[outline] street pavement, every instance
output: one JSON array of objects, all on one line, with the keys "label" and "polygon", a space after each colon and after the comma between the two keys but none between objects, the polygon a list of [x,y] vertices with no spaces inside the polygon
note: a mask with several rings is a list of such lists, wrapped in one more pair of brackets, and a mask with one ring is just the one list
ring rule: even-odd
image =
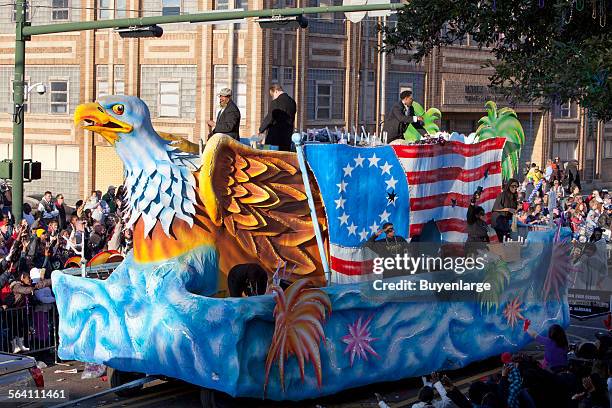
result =
[{"label": "street pavement", "polygon": [[[382,394],[389,405],[393,408],[411,407],[421,386],[421,380],[416,378],[398,382],[372,385],[323,399],[296,403],[286,402],[276,403],[255,400],[227,402],[223,407],[240,408],[314,408],[318,405],[325,408],[374,408],[378,406],[374,397],[375,392]],[[146,385],[137,396],[130,398],[119,397],[113,393],[75,405],[81,408],[100,407],[111,408],[130,407],[163,408],[178,407],[183,408],[200,407],[199,387],[176,381],[166,382],[157,380]],[[69,361],[55,364],[53,356],[47,356],[43,359],[49,367],[43,368],[46,389],[66,390],[71,400],[98,393],[109,389],[110,385],[107,377],[91,379],[81,379],[84,367],[83,363]],[[471,382],[495,373],[499,372],[502,363],[496,358],[473,364],[463,369],[447,373],[460,389],[466,390]],[[595,333],[603,330],[602,317],[589,320],[581,321],[573,319],[567,332],[570,343],[579,343],[585,341],[593,341]],[[540,356],[544,350],[538,345],[533,343],[524,350],[530,354]],[[31,403],[22,405],[29,408],[42,405]],[[77,373],[71,373],[75,368]]]}]

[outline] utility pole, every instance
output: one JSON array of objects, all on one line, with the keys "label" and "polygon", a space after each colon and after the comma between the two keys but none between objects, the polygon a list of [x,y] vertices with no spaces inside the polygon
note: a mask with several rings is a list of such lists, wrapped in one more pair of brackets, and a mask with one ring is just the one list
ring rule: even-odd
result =
[{"label": "utility pole", "polygon": [[15,219],[15,226],[21,221],[22,217],[23,193],[23,155],[24,133],[24,109],[23,105],[24,101],[25,81],[25,45],[27,39],[23,32],[27,24],[25,16],[26,7],[25,0],[16,0],[16,30],[15,53],[15,65],[13,87],[13,151],[12,174],[12,206],[11,211]]},{"label": "utility pole", "polygon": [[397,10],[405,6],[399,3],[389,4],[375,4],[340,6],[296,8],[211,12],[178,15],[114,19],[30,26],[25,17],[25,0],[16,0],[16,31],[15,54],[15,70],[13,87],[14,95],[12,180],[12,211],[16,222],[20,222],[22,217],[23,193],[23,154],[24,132],[24,114],[23,110],[25,77],[25,45],[31,36],[49,34],[113,28],[120,29],[140,28],[149,26],[178,23],[220,22],[224,21],[251,18],[266,18],[300,16],[307,14],[346,12]]}]

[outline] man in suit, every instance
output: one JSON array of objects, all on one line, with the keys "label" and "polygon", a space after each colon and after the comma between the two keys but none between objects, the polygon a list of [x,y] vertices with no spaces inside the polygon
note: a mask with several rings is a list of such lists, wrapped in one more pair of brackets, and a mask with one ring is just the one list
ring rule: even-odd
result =
[{"label": "man in suit", "polygon": [[218,113],[216,121],[210,120],[207,121],[208,126],[212,129],[208,136],[210,137],[219,134],[230,136],[236,140],[239,140],[239,131],[241,116],[240,111],[232,99],[232,91],[228,88],[223,88],[219,93],[219,102],[221,109]]},{"label": "man in suit", "polygon": [[291,151],[291,139],[294,129],[296,110],[296,103],[290,96],[286,94],[281,86],[277,84],[273,84],[269,89],[270,95],[272,99],[268,113],[263,120],[259,129],[259,133],[262,134],[267,131],[265,144],[278,146],[281,151]]},{"label": "man in suit", "polygon": [[411,91],[406,90],[406,91],[401,92],[399,102],[393,105],[392,109],[386,116],[383,128],[383,132],[387,132],[387,142],[389,143],[395,140],[403,138],[403,135],[408,125],[412,124],[417,129],[423,129],[423,117],[415,116],[413,107],[412,105],[413,99]]}]

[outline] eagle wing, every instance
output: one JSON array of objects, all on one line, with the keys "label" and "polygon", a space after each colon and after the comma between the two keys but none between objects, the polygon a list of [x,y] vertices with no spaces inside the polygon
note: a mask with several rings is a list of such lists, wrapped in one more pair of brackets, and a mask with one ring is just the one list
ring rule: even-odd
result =
[{"label": "eagle wing", "polygon": [[[266,151],[252,149],[226,136],[215,136],[207,142],[202,157],[202,166],[198,174],[199,196],[212,222],[217,226],[225,229],[247,253],[256,255],[265,269],[272,271],[277,268],[280,260],[288,263],[290,270],[295,264],[294,275],[323,275],[320,258],[317,249],[313,224],[296,153]],[[311,183],[319,223],[325,233],[326,227],[323,205],[317,186]]]}]

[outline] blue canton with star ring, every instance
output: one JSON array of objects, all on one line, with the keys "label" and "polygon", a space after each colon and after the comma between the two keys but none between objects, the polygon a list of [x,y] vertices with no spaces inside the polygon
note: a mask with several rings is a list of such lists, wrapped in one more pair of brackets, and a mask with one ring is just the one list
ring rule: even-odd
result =
[{"label": "blue canton with star ring", "polygon": [[330,243],[351,247],[359,247],[386,222],[393,223],[397,235],[407,238],[409,233],[409,192],[407,178],[396,154],[391,146],[372,147],[355,147],[339,144],[309,144],[305,148],[307,162],[315,175],[324,203],[329,224]]}]

